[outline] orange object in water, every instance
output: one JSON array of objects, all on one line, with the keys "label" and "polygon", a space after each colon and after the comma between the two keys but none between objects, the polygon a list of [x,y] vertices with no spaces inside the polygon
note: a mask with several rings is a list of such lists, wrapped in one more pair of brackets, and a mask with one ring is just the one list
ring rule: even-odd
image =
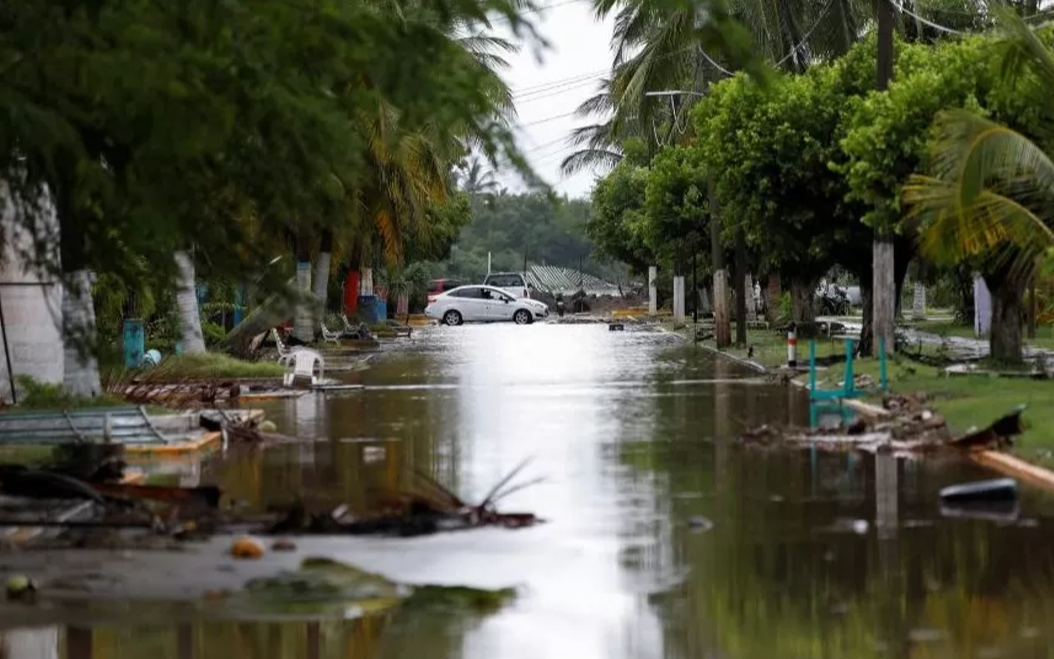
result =
[{"label": "orange object in water", "polygon": [[264,554],[264,547],[259,541],[247,536],[243,536],[236,539],[231,546],[230,553],[232,557],[242,559],[260,559]]}]

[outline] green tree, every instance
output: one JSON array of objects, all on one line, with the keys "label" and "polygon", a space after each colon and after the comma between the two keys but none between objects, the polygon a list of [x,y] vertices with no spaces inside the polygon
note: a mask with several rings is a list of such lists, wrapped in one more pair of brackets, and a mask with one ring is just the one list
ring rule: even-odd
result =
[{"label": "green tree", "polygon": [[923,221],[922,245],[925,252],[943,263],[971,262],[983,271],[993,294],[993,309],[990,354],[996,360],[1020,361],[1022,357],[1021,325],[1023,289],[1043,252],[1054,245],[1050,210],[1054,195],[1054,145],[1050,141],[1054,120],[1046,94],[1054,80],[1054,54],[1051,31],[1036,34],[1019,18],[1006,11],[1002,17],[1005,35],[998,45],[1000,56],[999,81],[986,99],[984,110],[976,107],[947,110],[938,117],[930,161],[931,175],[914,175],[903,193],[914,214]]}]

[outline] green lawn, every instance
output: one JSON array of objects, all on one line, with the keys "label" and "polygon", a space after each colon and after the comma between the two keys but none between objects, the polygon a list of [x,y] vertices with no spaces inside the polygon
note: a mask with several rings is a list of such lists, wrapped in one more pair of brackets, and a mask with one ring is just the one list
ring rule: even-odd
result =
[{"label": "green lawn", "polygon": [[147,372],[149,379],[160,381],[176,381],[186,379],[226,379],[279,378],[285,373],[286,368],[272,360],[251,362],[237,359],[221,353],[206,353],[195,355],[173,355],[164,359],[160,365]]}]

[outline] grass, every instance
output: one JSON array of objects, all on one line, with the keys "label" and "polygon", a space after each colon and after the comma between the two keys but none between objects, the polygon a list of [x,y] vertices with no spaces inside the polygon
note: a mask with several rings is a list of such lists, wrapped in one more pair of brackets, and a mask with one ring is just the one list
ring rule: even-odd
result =
[{"label": "grass", "polygon": [[157,366],[146,372],[148,379],[159,382],[192,379],[208,380],[215,379],[261,379],[281,377],[286,371],[285,367],[272,361],[261,361],[253,362],[242,360],[220,353],[205,353],[192,355],[172,355],[166,358]]},{"label": "grass", "polygon": [[[953,433],[962,433],[973,427],[985,427],[1021,403],[1029,407],[1023,416],[1029,429],[1018,441],[1015,452],[1019,457],[1044,466],[1054,467],[1054,435],[1054,380],[982,376],[945,376],[936,368],[895,356],[886,363],[890,392],[905,394],[923,391],[930,396],[935,410],[944,416]],[[771,369],[786,364],[786,338],[770,330],[748,331],[748,345],[754,345],[753,359]],[[835,387],[843,380],[844,365],[836,364],[818,374],[821,387]],[[877,359],[866,358],[854,360],[854,372],[858,375],[868,374],[878,383],[880,367]],[[817,339],[817,357],[844,354],[844,343],[829,339]],[[798,348],[798,365],[808,365],[808,341],[800,340]],[[722,352],[746,359],[747,349],[733,347]],[[926,353],[935,354],[940,348],[936,346],[924,346]],[[802,374],[797,381],[807,382],[807,375]],[[692,330],[690,325],[684,333],[690,337]],[[872,403],[880,399],[877,395],[872,397]],[[970,333],[973,329],[966,327],[963,331]]]}]

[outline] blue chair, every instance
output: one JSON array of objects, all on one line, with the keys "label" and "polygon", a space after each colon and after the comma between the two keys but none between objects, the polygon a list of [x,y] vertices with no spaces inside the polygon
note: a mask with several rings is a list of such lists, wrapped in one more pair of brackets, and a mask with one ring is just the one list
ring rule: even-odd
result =
[{"label": "blue chair", "polygon": [[[841,389],[821,389],[817,386],[816,355],[816,340],[812,339],[809,348],[809,388],[810,426],[816,429],[820,412],[836,412],[844,423],[854,418],[854,411],[851,407],[844,405],[843,401],[858,398],[864,393],[855,387],[854,360],[854,340],[846,340],[846,353],[844,383]],[[884,391],[887,386],[885,348],[884,339],[879,338],[880,386]]]}]

